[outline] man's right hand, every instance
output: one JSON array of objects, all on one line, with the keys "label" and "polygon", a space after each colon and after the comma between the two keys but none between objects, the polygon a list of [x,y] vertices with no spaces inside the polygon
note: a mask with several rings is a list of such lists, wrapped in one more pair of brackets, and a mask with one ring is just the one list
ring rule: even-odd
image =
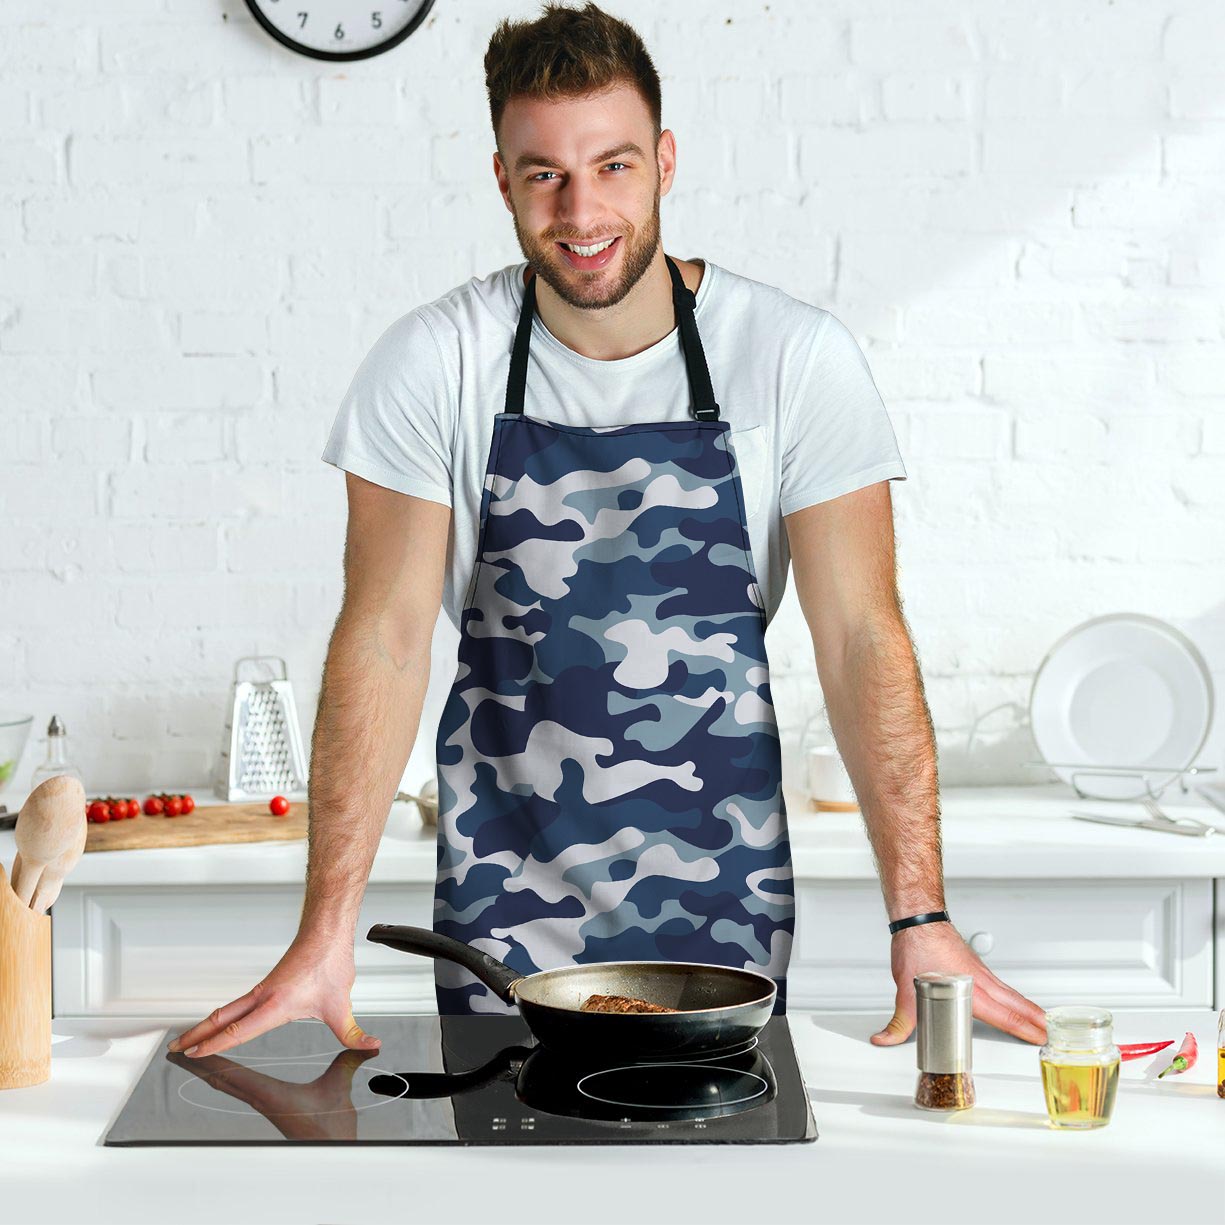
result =
[{"label": "man's right hand", "polygon": [[219,1009],[172,1040],[167,1049],[195,1058],[220,1053],[294,1019],[315,1018],[325,1022],[345,1048],[372,1051],[380,1046],[380,1039],[364,1033],[355,1021],[351,1008],[351,992],[355,977],[354,955],[351,947],[329,948],[316,942],[295,940],[268,976],[247,993]]}]

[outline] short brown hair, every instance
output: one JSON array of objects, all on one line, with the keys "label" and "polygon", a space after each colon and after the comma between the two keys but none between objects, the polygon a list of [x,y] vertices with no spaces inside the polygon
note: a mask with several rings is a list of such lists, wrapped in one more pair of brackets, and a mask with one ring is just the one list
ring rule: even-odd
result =
[{"label": "short brown hair", "polygon": [[492,35],[483,60],[493,129],[500,148],[499,126],[506,104],[515,96],[552,100],[592,94],[624,83],[636,86],[652,115],[656,145],[661,133],[661,94],[658,74],[642,39],[632,27],[589,2],[580,9],[553,3],[545,4],[542,16],[531,22],[501,21]]}]

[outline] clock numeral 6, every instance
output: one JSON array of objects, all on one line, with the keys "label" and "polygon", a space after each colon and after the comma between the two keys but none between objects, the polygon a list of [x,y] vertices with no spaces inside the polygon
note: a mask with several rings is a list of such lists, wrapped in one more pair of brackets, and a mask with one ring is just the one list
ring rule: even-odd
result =
[{"label": "clock numeral 6", "polygon": [[314,0],[235,0],[241,6],[243,2],[261,28],[272,38],[290,50],[319,60],[344,61],[369,58],[396,48],[420,26],[435,4],[435,0]]}]

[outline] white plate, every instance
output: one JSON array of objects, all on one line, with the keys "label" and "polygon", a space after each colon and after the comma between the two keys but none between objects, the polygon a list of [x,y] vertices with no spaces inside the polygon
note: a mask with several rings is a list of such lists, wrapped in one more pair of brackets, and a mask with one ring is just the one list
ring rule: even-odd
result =
[{"label": "white plate", "polygon": [[[1206,663],[1192,642],[1173,626],[1147,615],[1124,613],[1094,618],[1069,631],[1052,647],[1036,673],[1030,695],[1030,727],[1041,756],[1064,781],[1095,798],[1132,799],[1170,783],[1177,771],[1193,764],[1204,743],[1213,717],[1213,687]],[[1140,772],[1141,777],[1110,776],[1101,772],[1113,767]],[[1081,763],[1094,771],[1074,768]]]}]

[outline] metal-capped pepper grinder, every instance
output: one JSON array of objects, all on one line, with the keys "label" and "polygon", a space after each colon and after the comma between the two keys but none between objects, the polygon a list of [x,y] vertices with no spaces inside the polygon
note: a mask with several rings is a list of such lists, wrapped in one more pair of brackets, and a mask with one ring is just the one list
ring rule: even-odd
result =
[{"label": "metal-capped pepper grinder", "polygon": [[915,976],[917,1061],[919,1072],[914,1103],[918,1108],[940,1111],[959,1110],[974,1106],[975,1098],[972,1070],[973,975],[926,972]]}]

